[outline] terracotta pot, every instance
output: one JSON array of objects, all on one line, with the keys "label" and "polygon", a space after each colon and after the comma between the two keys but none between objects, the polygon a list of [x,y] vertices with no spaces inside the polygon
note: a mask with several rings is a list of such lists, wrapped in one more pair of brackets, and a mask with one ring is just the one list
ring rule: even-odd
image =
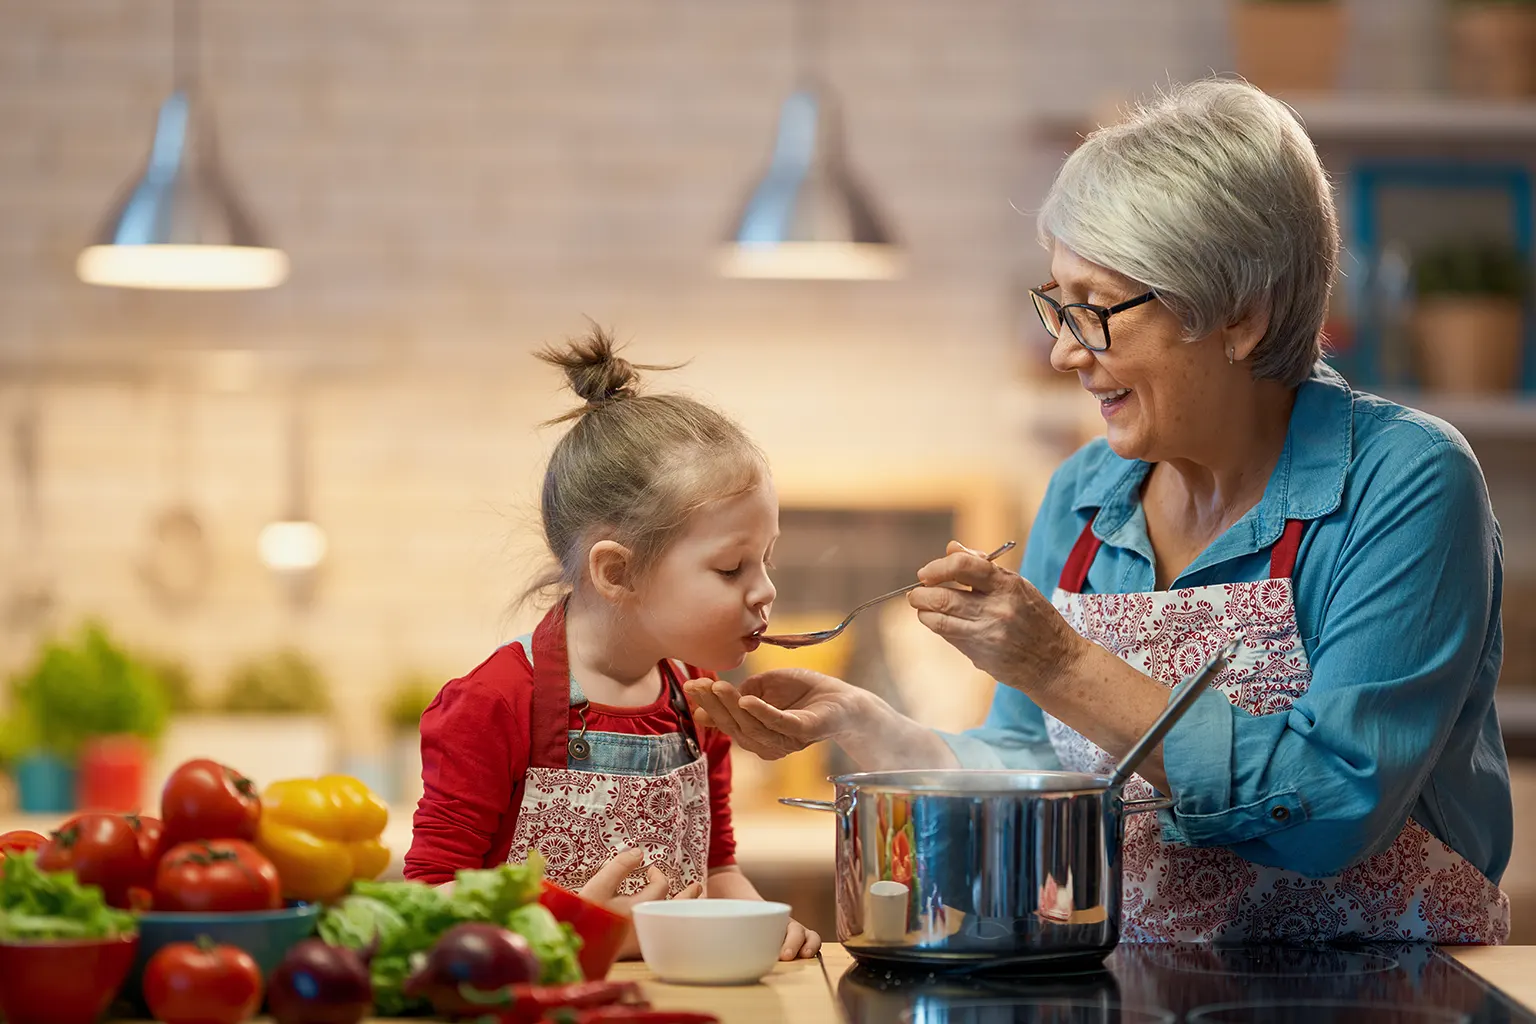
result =
[{"label": "terracotta pot", "polygon": [[146,809],[153,814],[156,804],[146,803],[145,780],[150,754],[145,742],[135,735],[110,735],[93,738],[83,746],[78,763],[76,786],[76,804],[81,810],[115,812],[135,812]]},{"label": "terracotta pot", "polygon": [[1507,3],[1478,3],[1457,5],[1451,16],[1450,78],[1453,89],[1462,95],[1514,99],[1536,95],[1536,6]]},{"label": "terracotta pot", "polygon": [[1344,5],[1338,2],[1285,2],[1281,0],[1234,0],[1231,8],[1237,72],[1255,86],[1272,93],[1325,92],[1334,90],[1339,82],[1346,25]]},{"label": "terracotta pot", "polygon": [[1412,317],[1417,339],[1419,374],[1425,389],[1449,393],[1473,394],[1506,392],[1518,386],[1524,337],[1524,315],[1520,303],[1508,298],[1472,296],[1438,296],[1420,300]]}]

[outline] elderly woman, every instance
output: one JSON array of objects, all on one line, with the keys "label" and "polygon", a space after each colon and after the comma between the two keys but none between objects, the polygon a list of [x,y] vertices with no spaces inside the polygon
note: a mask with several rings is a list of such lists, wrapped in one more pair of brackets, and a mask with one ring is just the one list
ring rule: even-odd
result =
[{"label": "elderly woman", "polygon": [[1085,446],[1055,471],[1016,576],[959,545],[922,569],[910,600],[921,620],[999,682],[987,723],[962,735],[937,734],[848,683],[799,669],[762,673],[741,685],[695,683],[700,716],[765,758],[831,739],[861,768],[1057,768],[1103,774],[1156,719],[1173,687],[1236,635],[1246,647],[1144,763],[1126,796],[1171,795],[1172,810],[1130,818],[1124,843],[1126,938],[1191,941],[1397,939],[1494,944],[1508,936],[1508,900],[1496,885],[1509,859],[1512,826],[1507,764],[1493,702],[1501,658],[1499,535],[1478,463],[1462,436],[1432,417],[1355,390],[1320,361],[1323,326],[1339,244],[1328,180],[1302,127],[1283,104],[1242,83],[1209,81],[1186,87],[1091,135],[1064,164],[1039,215],[1039,236],[1051,254],[1051,279],[1032,295],[1054,345],[1051,362],[1099,400],[1108,435]]}]

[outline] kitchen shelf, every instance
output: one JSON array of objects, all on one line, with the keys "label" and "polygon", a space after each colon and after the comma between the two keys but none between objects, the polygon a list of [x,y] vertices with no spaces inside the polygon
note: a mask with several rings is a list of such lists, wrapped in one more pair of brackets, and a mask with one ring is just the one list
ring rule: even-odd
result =
[{"label": "kitchen shelf", "polygon": [[[1471,100],[1434,95],[1360,93],[1333,96],[1281,97],[1295,109],[1312,137],[1317,141],[1479,141],[1536,143],[1536,103]],[[1041,112],[1031,119],[1030,129],[1038,138],[1073,139],[1093,128],[1098,113],[1084,109],[1065,109]]]}]

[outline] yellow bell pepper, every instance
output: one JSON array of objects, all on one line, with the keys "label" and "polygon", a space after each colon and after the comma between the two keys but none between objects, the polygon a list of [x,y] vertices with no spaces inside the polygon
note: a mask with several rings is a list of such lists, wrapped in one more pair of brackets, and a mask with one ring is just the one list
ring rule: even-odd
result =
[{"label": "yellow bell pepper", "polygon": [[389,863],[390,851],[379,840],[388,819],[388,807],[355,777],[329,774],[318,779],[291,779],[270,783],[261,796],[262,806],[255,845],[273,862],[281,878],[285,898],[326,902],[341,897],[354,879],[375,879]]}]

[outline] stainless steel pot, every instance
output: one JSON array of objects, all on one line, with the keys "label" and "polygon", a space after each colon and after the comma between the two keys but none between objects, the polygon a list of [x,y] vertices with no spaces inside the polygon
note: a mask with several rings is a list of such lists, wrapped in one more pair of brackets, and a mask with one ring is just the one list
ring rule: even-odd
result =
[{"label": "stainless steel pot", "polygon": [[1121,887],[1120,846],[1125,816],[1171,806],[1165,798],[1124,802],[1105,776],[1049,771],[956,770],[861,773],[835,777],[835,801],[784,800],[786,804],[837,813],[836,894],[838,939],[860,960],[894,961],[934,966],[999,966],[1006,963],[1075,960],[1099,962],[1113,950],[1119,940]]},{"label": "stainless steel pot", "polygon": [[1163,712],[1108,776],[1055,771],[919,770],[860,773],[836,777],[834,802],[785,799],[781,803],[837,813],[836,894],[838,938],[855,957],[866,960],[958,967],[1103,960],[1116,946],[1120,934],[1121,846],[1126,816],[1171,807],[1167,798],[1124,801],[1122,784],[1241,648],[1235,637],[1174,692]]}]

